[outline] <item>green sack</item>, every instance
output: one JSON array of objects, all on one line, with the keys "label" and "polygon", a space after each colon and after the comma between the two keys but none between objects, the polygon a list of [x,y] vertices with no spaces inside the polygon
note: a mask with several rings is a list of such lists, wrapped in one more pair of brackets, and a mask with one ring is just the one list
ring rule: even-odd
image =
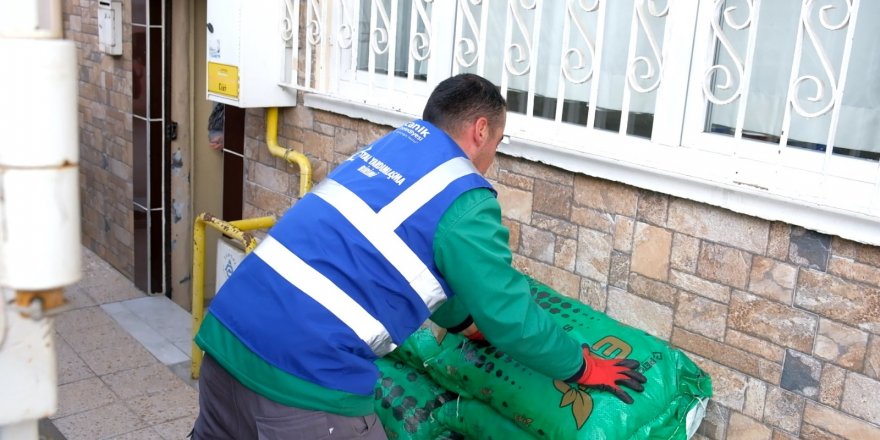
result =
[{"label": "green sack", "polygon": [[[445,350],[454,348],[462,341],[454,336],[446,340],[447,331],[431,323],[428,327],[424,327],[415,332],[393,351],[386,356],[387,359],[396,360],[420,372],[428,372],[425,364],[426,360],[434,358]],[[441,387],[445,389],[453,389],[458,388],[454,378],[444,375],[430,377]],[[465,398],[472,398],[471,394],[465,390],[461,390],[460,395]]]},{"label": "green sack", "polygon": [[431,413],[448,401],[454,401],[458,395],[441,388],[424,373],[416,370],[398,361],[380,358],[375,362],[381,374],[374,391],[374,408],[390,440],[435,440],[447,430]]},{"label": "green sack", "polygon": [[[457,335],[447,334],[442,344],[445,348],[435,356],[423,362],[431,376],[442,382],[447,389],[464,394],[469,394],[486,403],[502,415],[526,429],[538,438],[565,440],[584,439],[687,439],[696,429],[711,393],[711,379],[680,351],[672,348],[665,342],[637,329],[623,325],[577,301],[560,295],[544,284],[531,279],[532,297],[568,333],[582,343],[587,344],[600,356],[607,358],[630,358],[641,362],[640,370],[648,380],[642,393],[625,390],[634,398],[632,406],[625,404],[609,393],[573,385],[541,375],[527,368],[490,345],[476,344]],[[421,342],[431,342],[426,337]]]},{"label": "green sack", "polygon": [[465,436],[455,431],[447,430],[440,434],[435,440],[467,440]]},{"label": "green sack", "polygon": [[463,434],[464,438],[476,440],[536,440],[533,436],[518,426],[511,420],[504,417],[480,401],[464,398],[448,402],[435,412],[436,418],[442,423],[456,432]]}]

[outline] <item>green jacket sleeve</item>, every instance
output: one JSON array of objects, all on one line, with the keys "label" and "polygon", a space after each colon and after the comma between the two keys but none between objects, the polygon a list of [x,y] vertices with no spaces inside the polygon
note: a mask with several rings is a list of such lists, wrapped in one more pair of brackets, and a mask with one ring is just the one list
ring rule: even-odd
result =
[{"label": "green jacket sleeve", "polygon": [[530,297],[528,282],[524,275],[511,266],[512,256],[508,243],[509,232],[501,222],[501,208],[494,196],[487,189],[475,189],[467,192],[458,198],[444,214],[435,234],[434,247],[435,261],[440,272],[455,295],[432,316],[432,320],[445,327],[459,325],[469,314],[486,339],[521,363],[538,372],[557,379],[569,379],[583,367],[582,351],[577,341],[566,334]]}]

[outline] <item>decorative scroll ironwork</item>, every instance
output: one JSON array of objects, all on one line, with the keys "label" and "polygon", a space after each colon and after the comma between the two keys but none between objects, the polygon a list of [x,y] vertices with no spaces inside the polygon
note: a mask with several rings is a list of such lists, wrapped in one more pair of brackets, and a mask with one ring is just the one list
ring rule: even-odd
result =
[{"label": "decorative scroll ironwork", "polygon": [[[521,16],[516,4],[519,3],[519,7],[524,10],[535,10],[537,6],[538,0],[510,0],[508,4],[511,15],[514,19],[517,28],[522,35],[525,43],[512,43],[506,48],[507,54],[505,61],[505,66],[508,72],[516,76],[520,76],[524,75],[530,71],[532,63],[531,54],[532,54],[531,39],[528,29]],[[516,68],[516,64],[521,64],[525,62],[525,66],[521,70]]]},{"label": "decorative scroll ironwork", "polygon": [[285,42],[286,44],[290,44],[294,40],[298,22],[298,12],[290,0],[285,0],[284,3],[285,10],[280,25],[281,37]]},{"label": "decorative scroll ironwork", "polygon": [[[455,44],[455,59],[457,63],[464,67],[471,67],[478,61],[479,55],[477,51],[478,44],[482,44],[473,38],[467,38],[463,36],[464,32],[462,31]],[[468,26],[474,36],[479,35],[479,27],[468,3],[478,7],[482,4],[482,0],[459,0],[458,8],[463,15],[464,21]],[[473,56],[469,60],[465,57]]]},{"label": "decorative scroll ironwork", "polygon": [[391,21],[388,12],[385,7],[384,3],[380,0],[373,0],[372,4],[378,14],[376,26],[371,31],[372,36],[370,45],[374,53],[379,54],[383,54],[387,52],[389,48],[389,37]]},{"label": "decorative scroll ironwork", "polygon": [[352,47],[354,37],[356,32],[355,27],[356,19],[354,16],[353,8],[350,3],[353,0],[340,0],[340,10],[342,23],[339,27],[337,33],[337,42],[342,49],[348,49]]},{"label": "decorative scroll ironwork", "polygon": [[704,76],[703,89],[704,94],[711,103],[718,105],[726,105],[739,98],[743,94],[742,87],[745,71],[743,59],[724,32],[721,27],[721,20],[733,30],[743,30],[751,25],[754,11],[754,0],[746,0],[749,9],[745,22],[737,23],[732,14],[739,8],[734,6],[721,10],[725,0],[715,0],[716,11],[711,24],[715,36],[733,61],[736,68],[736,88],[729,97],[725,99],[719,98],[712,89],[713,77],[716,81],[715,88],[721,90],[729,90],[733,87],[734,75],[728,66],[716,64],[707,69]]},{"label": "decorative scroll ironwork", "polygon": [[313,46],[316,46],[321,43],[323,36],[323,19],[321,15],[321,9],[318,0],[308,0],[306,34],[307,41]]},{"label": "decorative scroll ironwork", "polygon": [[[833,97],[837,94],[838,82],[837,74],[810,20],[817,2],[813,0],[807,0],[801,18],[801,24],[810,42],[813,46],[818,56],[824,72],[827,77],[827,93],[825,82],[814,75],[803,75],[797,78],[792,84],[791,103],[793,108],[799,115],[809,118],[821,116],[829,112],[833,108],[835,101]],[[848,26],[852,11],[852,0],[845,0],[846,10],[843,19],[837,24],[831,23],[828,18],[828,12],[837,7],[833,5],[826,5],[819,8],[819,21],[823,28],[829,31],[836,31]],[[811,112],[805,109],[799,101],[799,91],[806,82],[812,83],[815,88],[815,94],[805,99],[811,102],[820,102],[827,99],[827,103],[819,109]]]},{"label": "decorative scroll ironwork", "polygon": [[[669,6],[668,1],[664,8],[658,10],[656,4],[656,0],[639,0],[635,10],[639,24],[643,31],[650,46],[654,58],[653,60],[645,56],[639,56],[634,58],[630,63],[628,71],[628,81],[631,88],[640,93],[647,93],[657,89],[661,83],[662,59],[662,54],[659,41],[653,30],[648,22],[647,14],[657,18],[662,18],[667,16],[669,11]],[[639,81],[652,81],[646,86],[642,86]],[[640,66],[644,67],[642,75],[637,74]]]},{"label": "decorative scroll ironwork", "polygon": [[[562,65],[561,64],[562,73],[566,80],[574,84],[581,84],[590,80],[593,75],[593,61],[595,58],[595,44],[587,33],[585,27],[577,17],[578,7],[585,12],[594,12],[598,10],[601,0],[597,0],[591,5],[587,5],[584,0],[571,0],[567,6],[567,13],[569,22],[572,23],[586,44],[586,48],[589,53],[590,64],[587,65],[586,57],[582,47],[569,44],[567,48],[563,48]],[[585,74],[581,77],[576,77],[574,73],[587,69]]]},{"label": "decorative scroll ironwork", "polygon": [[431,3],[435,0],[414,0],[414,4],[416,8],[417,18],[424,26],[425,32],[414,32],[410,44],[410,53],[413,59],[417,61],[424,61],[430,56],[431,46],[431,20],[426,9],[426,5]]}]

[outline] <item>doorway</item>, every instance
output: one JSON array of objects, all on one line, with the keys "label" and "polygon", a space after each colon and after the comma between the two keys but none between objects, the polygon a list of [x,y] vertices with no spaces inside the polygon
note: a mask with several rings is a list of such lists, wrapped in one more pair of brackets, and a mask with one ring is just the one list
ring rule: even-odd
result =
[{"label": "doorway", "polygon": [[[171,205],[173,209],[171,224],[171,291],[168,295],[177,303],[188,309],[191,301],[192,253],[192,230],[196,216],[206,212],[225,220],[236,220],[242,217],[244,165],[244,133],[245,111],[233,106],[218,106],[206,99],[207,9],[208,0],[196,0],[192,2],[174,2],[174,32],[178,33],[172,41],[171,56],[174,60],[174,69],[171,75],[175,90],[172,100],[172,114],[180,123],[179,137],[172,145]],[[205,270],[205,296],[213,295],[215,280],[216,244],[220,234],[208,227],[206,239]],[[221,135],[219,142],[211,137],[212,131]]]}]

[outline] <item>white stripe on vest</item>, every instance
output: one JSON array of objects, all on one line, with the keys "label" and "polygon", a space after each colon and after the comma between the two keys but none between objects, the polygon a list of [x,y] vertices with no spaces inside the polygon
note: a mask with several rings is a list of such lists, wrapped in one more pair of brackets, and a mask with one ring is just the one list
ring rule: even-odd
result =
[{"label": "white stripe on vest", "polygon": [[[431,313],[447,298],[440,283],[415,253],[394,231],[403,222],[455,180],[466,175],[477,172],[471,161],[466,158],[454,158],[442,164],[421,178],[377,213],[368,204],[347,188],[328,177],[311,191],[332,206],[352,224],[407,281]],[[310,266],[276,240],[270,236],[255,249],[254,253],[284,278],[319,303],[352,329],[378,356],[382,356],[396,348],[386,328],[330,280]]]},{"label": "white stripe on vest", "polygon": [[352,329],[371,349],[377,356],[383,356],[396,348],[386,328],[356,302],[330,280],[307,264],[271,236],[267,236],[265,240],[254,250],[255,254],[288,282],[294,285],[329,311]]},{"label": "white stripe on vest", "polygon": [[395,229],[415,212],[434,197],[454,180],[477,171],[470,160],[464,157],[458,157],[445,162],[424,176],[382,209],[378,213],[380,223],[387,225],[391,230]]}]

